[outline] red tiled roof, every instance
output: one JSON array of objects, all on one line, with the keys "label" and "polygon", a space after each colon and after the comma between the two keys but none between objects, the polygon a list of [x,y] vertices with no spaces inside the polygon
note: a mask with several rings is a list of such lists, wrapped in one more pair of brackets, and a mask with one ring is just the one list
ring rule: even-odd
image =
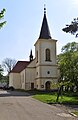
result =
[{"label": "red tiled roof", "polygon": [[18,61],[14,67],[11,71],[10,73],[19,73],[27,67],[27,65],[31,62],[27,61]]}]

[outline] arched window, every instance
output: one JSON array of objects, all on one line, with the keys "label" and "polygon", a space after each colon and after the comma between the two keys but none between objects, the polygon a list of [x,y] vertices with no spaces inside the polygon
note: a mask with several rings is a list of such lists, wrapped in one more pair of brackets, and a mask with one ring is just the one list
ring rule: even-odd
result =
[{"label": "arched window", "polygon": [[38,62],[38,50],[36,53],[36,62]]},{"label": "arched window", "polygon": [[45,54],[46,57],[46,61],[50,61],[50,49],[46,49]]}]

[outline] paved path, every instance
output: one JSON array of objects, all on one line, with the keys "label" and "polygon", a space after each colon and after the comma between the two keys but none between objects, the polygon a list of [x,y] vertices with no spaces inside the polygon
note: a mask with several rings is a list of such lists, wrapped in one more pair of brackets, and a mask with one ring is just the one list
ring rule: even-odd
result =
[{"label": "paved path", "polygon": [[15,92],[15,91],[10,93],[5,91],[0,91],[0,120],[78,120],[78,118],[74,117],[66,112],[66,110],[65,112],[63,108],[63,110],[59,107],[48,105],[32,98],[28,93],[19,92]]}]

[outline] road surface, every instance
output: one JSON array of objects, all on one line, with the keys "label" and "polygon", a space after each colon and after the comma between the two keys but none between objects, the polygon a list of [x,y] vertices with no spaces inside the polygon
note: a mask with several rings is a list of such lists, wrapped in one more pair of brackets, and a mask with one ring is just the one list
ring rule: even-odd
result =
[{"label": "road surface", "polygon": [[73,116],[69,114],[67,113],[69,112],[64,111],[64,108],[63,110],[59,107],[54,106],[46,104],[32,98],[28,93],[20,92],[12,91],[14,92],[0,91],[0,120],[78,120],[78,118]]}]

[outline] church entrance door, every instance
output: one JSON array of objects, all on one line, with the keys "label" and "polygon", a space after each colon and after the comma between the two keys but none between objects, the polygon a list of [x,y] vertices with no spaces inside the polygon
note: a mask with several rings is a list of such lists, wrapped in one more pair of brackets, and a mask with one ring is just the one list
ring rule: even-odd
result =
[{"label": "church entrance door", "polygon": [[46,90],[50,90],[51,88],[51,82],[49,81],[48,80],[45,84],[45,86]]}]

